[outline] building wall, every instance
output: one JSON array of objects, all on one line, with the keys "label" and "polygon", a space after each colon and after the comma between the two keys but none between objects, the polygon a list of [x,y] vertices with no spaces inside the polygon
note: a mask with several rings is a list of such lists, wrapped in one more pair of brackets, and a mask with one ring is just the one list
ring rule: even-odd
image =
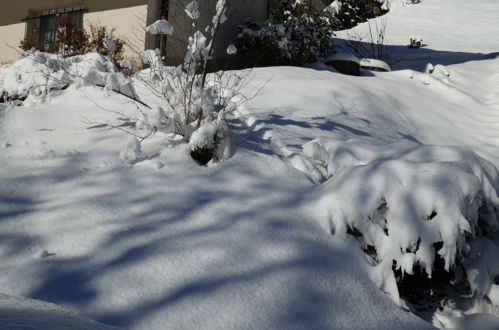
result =
[{"label": "building wall", "polygon": [[[15,2],[5,1],[0,1],[0,63],[10,62],[16,60],[19,56],[18,46],[25,35],[25,24],[20,21],[33,12],[54,9],[77,7],[82,7],[90,11],[84,15],[84,21],[86,28],[91,24],[101,24],[110,27],[116,27],[116,35],[120,37],[126,38],[137,51],[143,49],[145,36],[144,27],[147,14],[147,0],[29,0],[16,0]],[[127,56],[134,56],[135,52],[130,48],[125,50]]]},{"label": "building wall", "polygon": [[125,57],[138,58],[138,52],[143,51],[144,49],[145,37],[145,25],[147,14],[147,5],[142,5],[133,7],[97,12],[89,12],[84,15],[84,26],[88,29],[91,24],[103,25],[111,28],[115,26],[116,30],[115,35],[120,38],[126,41],[128,45],[125,49]]},{"label": "building wall", "polygon": [[0,27],[0,65],[12,62],[19,58],[20,54],[20,50],[18,47],[25,34],[25,23],[19,23],[6,26]]},{"label": "building wall", "polygon": [[[170,0],[169,21],[173,24],[174,28],[173,37],[168,37],[166,55],[168,64],[178,64],[182,62],[186,50],[188,37],[196,30],[204,32],[204,28],[211,23],[214,12],[216,0],[198,0],[202,14],[200,19],[196,22],[197,26],[195,30],[192,26],[192,22],[185,13],[184,8],[191,0]],[[259,20],[267,19],[267,0],[231,0],[227,11],[228,20],[221,26],[216,38],[215,46],[215,54],[217,54],[217,59],[222,61],[227,58],[226,49],[235,39],[237,35],[237,25],[241,23],[245,18],[253,18]]]},{"label": "building wall", "polygon": [[[186,50],[188,38],[197,30],[204,32],[204,28],[211,23],[214,12],[214,7],[217,1],[215,0],[198,0],[202,14],[199,20],[196,21],[196,28],[192,28],[192,22],[185,13],[184,8],[192,0],[170,0],[170,7],[168,21],[173,24],[174,28],[173,36],[167,38],[166,58],[168,64],[177,65],[182,62]],[[252,18],[256,20],[263,20],[267,19],[267,0],[227,0],[229,6],[227,10],[227,14],[228,20],[221,26],[216,38],[215,45],[215,51],[216,57],[221,63],[225,63],[228,56],[226,53],[227,46],[234,42],[238,32],[237,26],[246,18]],[[150,0],[149,16],[148,21],[149,24],[153,22],[152,18],[158,19],[159,15],[154,15],[155,8],[157,8],[159,0]],[[319,10],[323,10],[331,0],[312,0],[313,5]],[[153,48],[158,39],[148,36],[147,48]],[[150,5],[154,2],[154,6]]]},{"label": "building wall", "polygon": [[148,0],[18,0],[12,1],[2,0],[0,3],[0,26],[19,23],[24,18],[28,15],[28,10],[33,10],[38,11],[59,8],[65,8],[82,6],[88,9],[92,12],[103,11],[115,9],[126,8],[147,4]]}]

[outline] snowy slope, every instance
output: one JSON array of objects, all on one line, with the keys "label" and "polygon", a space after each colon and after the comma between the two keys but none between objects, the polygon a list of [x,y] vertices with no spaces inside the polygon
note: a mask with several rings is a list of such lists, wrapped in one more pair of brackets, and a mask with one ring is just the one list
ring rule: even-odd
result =
[{"label": "snowy slope", "polygon": [[[188,156],[186,144],[176,136],[160,134],[144,142],[141,162],[132,167],[121,162],[118,155],[131,137],[105,125],[109,121],[127,127],[133,123],[101,108],[135,114],[135,107],[119,95],[107,96],[100,88],[72,88],[52,97],[50,103],[33,107],[0,107],[0,285],[2,293],[39,299],[75,309],[102,323],[136,329],[311,329],[424,329],[432,326],[403,309],[377,287],[367,260],[353,239],[329,235],[316,199],[321,190],[335,185],[334,179],[317,188],[328,175],[304,152],[304,146],[317,138],[343,145],[353,141],[371,148],[389,149],[396,143],[413,148],[439,146],[474,152],[498,167],[499,127],[499,61],[494,54],[455,58],[448,53],[493,53],[495,48],[481,38],[462,46],[440,34],[452,35],[455,25],[467,19],[474,1],[423,1],[422,5],[397,8],[388,19],[400,22],[399,37],[394,43],[403,46],[407,35],[420,33],[445,62],[440,75],[429,75],[407,69],[426,66],[425,50],[398,63],[398,71],[365,77],[350,77],[327,71],[285,67],[254,70],[251,85],[265,86],[258,96],[243,106],[231,124],[236,150],[231,160],[201,168]],[[499,3],[483,0],[484,6],[474,15],[486,18],[499,11]],[[449,326],[471,328],[484,317],[478,315],[459,321],[441,321]],[[436,17],[427,13],[442,13],[458,2],[462,5],[451,8],[448,25],[436,29]],[[470,31],[493,39],[495,25],[482,30],[479,25]],[[428,30],[416,31],[406,21],[406,11]],[[371,150],[366,148],[359,159],[366,162]],[[493,329],[497,319],[489,313],[487,321]]]},{"label": "snowy slope", "polygon": [[[2,205],[2,233],[13,238],[5,244],[3,258],[6,272],[1,275],[1,283],[8,293],[23,295],[71,306],[102,322],[140,329],[156,329],[160,323],[173,328],[307,328],[312,324],[318,328],[366,328],[425,327],[423,322],[395,306],[391,300],[379,291],[365,274],[365,265],[360,253],[352,253],[351,242],[335,242],[302,207],[304,192],[314,187],[305,175],[280,158],[281,148],[258,138],[258,123],[251,131],[241,130],[241,144],[233,159],[214,167],[202,168],[189,159],[182,143],[131,168],[120,164],[117,155],[125,137],[121,132],[93,128],[71,116],[102,117],[102,110],[92,108],[92,103],[77,95],[82,91],[57,98],[51,106],[8,110],[2,130],[11,145],[2,152],[2,196],[10,196]],[[64,107],[68,99],[74,100],[71,111]],[[88,91],[95,99],[102,98],[101,92]],[[39,257],[42,250],[48,250],[49,256]],[[364,316],[352,320],[351,313]],[[379,320],[380,310],[385,310],[383,319]],[[29,120],[34,116],[42,116],[36,121]],[[149,141],[151,148],[157,141]]]},{"label": "snowy slope", "polygon": [[74,329],[103,330],[116,330],[120,328],[103,325],[90,320],[80,314],[57,305],[32,299],[9,296],[4,294],[0,294],[0,329],[4,330],[23,329],[58,330]]},{"label": "snowy slope", "polygon": [[[440,51],[490,54],[498,52],[498,44],[499,38],[497,34],[499,29],[497,25],[497,2],[493,0],[472,1],[466,0],[429,0],[413,5],[401,5],[400,1],[394,0],[391,11],[387,16],[388,22],[388,43],[394,45],[408,45],[410,35],[420,35],[429,50]],[[360,26],[355,28],[364,30],[365,26]]]},{"label": "snowy slope", "polygon": [[[474,1],[464,0],[423,0],[420,4],[404,5],[404,0],[393,0],[390,12],[385,16],[376,19],[370,24],[375,32],[375,21],[381,22],[386,20],[386,44],[390,45],[394,60],[400,60],[400,62],[391,66],[396,69],[409,68],[422,71],[427,63],[448,65],[494,58],[499,54],[499,28],[497,22],[497,1],[493,0]],[[369,23],[364,23],[348,31],[341,31],[337,33],[340,39],[348,39],[348,34],[355,36],[361,36],[369,40]],[[408,49],[410,36],[420,36],[423,41],[423,47],[419,49]]]}]

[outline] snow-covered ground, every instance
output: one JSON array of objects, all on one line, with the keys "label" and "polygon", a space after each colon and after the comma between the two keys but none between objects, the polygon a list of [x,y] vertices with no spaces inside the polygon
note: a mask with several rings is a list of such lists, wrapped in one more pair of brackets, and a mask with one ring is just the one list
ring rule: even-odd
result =
[{"label": "snow-covered ground", "polygon": [[73,311],[54,304],[28,298],[9,296],[4,294],[0,294],[0,329],[4,330],[25,329],[56,330],[78,329],[99,330],[116,330],[121,328],[109,326],[95,322],[80,314]]},{"label": "snow-covered ground", "polygon": [[[373,22],[378,21],[378,27],[382,26],[381,21],[386,20],[386,44],[390,45],[394,60],[399,62],[391,67],[396,69],[409,68],[422,71],[427,63],[450,65],[495,58],[499,55],[499,40],[497,22],[497,1],[493,0],[476,1],[456,0],[427,0],[415,5],[404,5],[405,0],[392,0],[389,14],[375,20],[371,23],[372,31],[376,32],[376,26]],[[351,30],[338,32],[338,38],[343,39],[348,39],[348,35],[365,37],[369,41],[369,23],[364,23]],[[423,47],[419,49],[407,49],[411,36],[420,37],[422,41]]]},{"label": "snow-covered ground", "polygon": [[[391,42],[402,57],[392,72],[354,78],[327,71],[289,67],[254,69],[249,86],[265,86],[258,95],[240,108],[231,125],[235,150],[232,159],[202,168],[189,157],[187,144],[174,135],[158,134],[143,142],[141,160],[133,166],[123,164],[118,155],[131,137],[104,124],[110,120],[127,128],[133,123],[101,108],[134,114],[136,107],[123,97],[91,86],[72,87],[50,98],[50,103],[29,107],[9,107],[0,104],[0,265],[0,329],[24,326],[52,328],[52,323],[85,329],[100,327],[67,309],[74,309],[101,323],[135,329],[424,329],[432,326],[397,305],[397,292],[390,280],[392,258],[407,268],[415,259],[424,264],[428,256],[416,255],[413,260],[395,255],[399,243],[416,232],[426,239],[446,232],[441,227],[411,227],[419,221],[389,222],[387,226],[399,235],[384,252],[391,266],[374,269],[351,236],[340,235],[343,215],[347,224],[357,224],[382,198],[401,201],[386,217],[390,219],[397,210],[409,219],[429,205],[428,214],[437,209],[436,222],[458,231],[467,224],[455,220],[459,209],[471,197],[479,197],[493,206],[498,206],[499,90],[499,26],[491,21],[499,10],[498,1],[423,0],[423,4],[397,7],[389,15]],[[469,329],[480,327],[498,328],[498,319],[481,305],[468,313],[487,312],[453,320],[443,313],[436,317],[435,325]],[[421,34],[427,46],[416,51],[405,48],[411,34]],[[427,62],[446,65],[431,75],[422,72]],[[27,297],[64,306],[59,307],[12,296]],[[451,243],[443,256],[451,259]],[[373,242],[382,237],[372,233]]]}]

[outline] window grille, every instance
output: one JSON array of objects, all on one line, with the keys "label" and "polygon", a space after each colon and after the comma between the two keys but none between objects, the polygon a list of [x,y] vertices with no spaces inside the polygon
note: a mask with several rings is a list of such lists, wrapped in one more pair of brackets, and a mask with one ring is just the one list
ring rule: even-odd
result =
[{"label": "window grille", "polygon": [[77,27],[83,27],[83,15],[87,10],[80,7],[76,8],[56,9],[38,12],[22,20],[26,22],[26,31],[25,36],[27,41],[34,45],[37,45],[39,49],[49,52],[54,52],[53,46],[57,39],[57,25],[60,20],[70,18],[73,24]]}]

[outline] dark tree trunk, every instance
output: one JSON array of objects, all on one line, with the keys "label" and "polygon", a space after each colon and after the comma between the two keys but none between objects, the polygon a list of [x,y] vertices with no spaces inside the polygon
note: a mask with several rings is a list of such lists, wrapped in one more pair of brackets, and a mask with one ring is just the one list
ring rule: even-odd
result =
[{"label": "dark tree trunk", "polygon": [[[160,18],[163,19],[168,20],[169,12],[169,0],[161,0],[160,7]],[[160,38],[160,47],[161,57],[166,60],[167,48],[167,36],[165,35],[161,35]]]}]

